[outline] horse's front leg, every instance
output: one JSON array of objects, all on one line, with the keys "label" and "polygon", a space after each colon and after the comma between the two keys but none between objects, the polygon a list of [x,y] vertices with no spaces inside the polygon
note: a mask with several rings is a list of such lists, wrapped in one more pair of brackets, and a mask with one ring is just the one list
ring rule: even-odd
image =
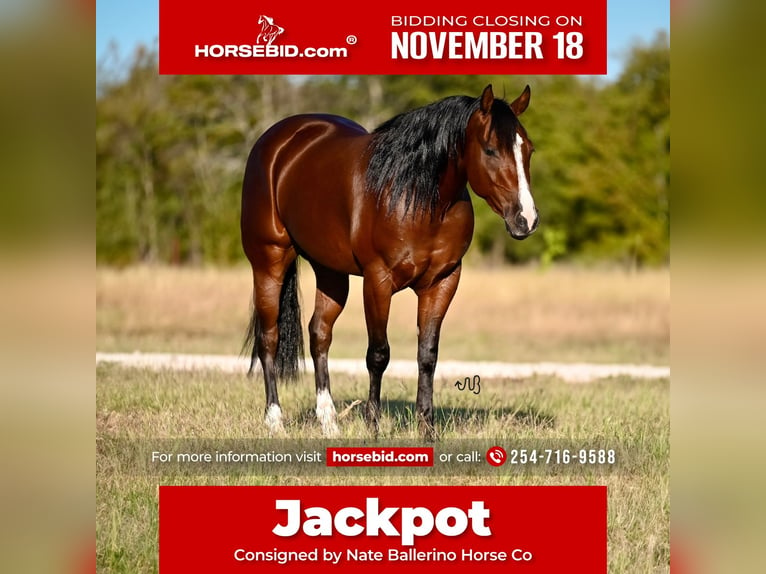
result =
[{"label": "horse's front leg", "polygon": [[433,403],[433,379],[438,356],[438,352],[441,324],[458,286],[462,266],[458,265],[452,273],[440,281],[424,289],[416,290],[418,298],[418,314],[417,318],[418,332],[418,387],[416,403],[419,430],[422,437],[426,440],[436,440],[436,431],[434,426]]},{"label": "horse's front leg", "polygon": [[382,377],[390,359],[390,349],[387,337],[387,325],[393,288],[389,269],[383,268],[366,269],[364,273],[363,288],[365,317],[368,334],[368,347],[366,355],[366,363],[370,380],[369,398],[366,407],[366,417],[369,428],[377,437],[379,426],[381,386]]}]

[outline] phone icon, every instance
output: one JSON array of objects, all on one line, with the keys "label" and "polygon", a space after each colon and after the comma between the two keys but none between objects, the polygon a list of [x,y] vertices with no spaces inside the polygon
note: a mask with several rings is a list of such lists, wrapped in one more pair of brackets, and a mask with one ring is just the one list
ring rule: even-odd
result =
[{"label": "phone icon", "polygon": [[507,455],[506,451],[502,447],[498,446],[494,446],[487,450],[486,459],[489,464],[497,467],[502,465],[506,461]]}]

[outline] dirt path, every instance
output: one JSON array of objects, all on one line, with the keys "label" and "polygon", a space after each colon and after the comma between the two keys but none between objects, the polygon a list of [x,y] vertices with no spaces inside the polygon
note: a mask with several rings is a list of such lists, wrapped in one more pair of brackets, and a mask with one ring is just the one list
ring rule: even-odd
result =
[{"label": "dirt path", "polygon": [[[522,379],[537,375],[552,375],[572,383],[585,383],[600,379],[624,375],[635,378],[654,379],[670,377],[670,367],[622,364],[558,363],[515,363],[452,361],[444,360],[437,364],[436,377],[457,379],[477,375],[487,378],[501,378]],[[238,356],[153,353],[100,353],[96,352],[96,363],[116,363],[130,367],[178,370],[198,370],[213,369],[228,372],[246,372],[250,360]],[[330,371],[352,374],[367,374],[365,360],[329,359]],[[392,360],[386,371],[387,376],[409,377],[418,371],[414,361],[402,360]],[[306,363],[306,372],[314,372],[312,363],[309,359]]]}]

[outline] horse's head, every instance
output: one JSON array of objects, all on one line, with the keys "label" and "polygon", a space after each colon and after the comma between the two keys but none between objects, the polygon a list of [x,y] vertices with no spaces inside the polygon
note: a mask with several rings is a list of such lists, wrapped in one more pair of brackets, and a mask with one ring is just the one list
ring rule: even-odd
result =
[{"label": "horse's head", "polygon": [[474,192],[488,203],[490,207],[504,219],[508,231],[514,239],[524,239],[536,229],[539,221],[538,214],[531,192],[529,171],[530,159],[534,148],[518,118],[529,105],[530,89],[528,85],[520,96],[510,104],[494,97],[491,84],[482,93],[478,110],[471,116],[466,131],[464,158],[469,182]]}]

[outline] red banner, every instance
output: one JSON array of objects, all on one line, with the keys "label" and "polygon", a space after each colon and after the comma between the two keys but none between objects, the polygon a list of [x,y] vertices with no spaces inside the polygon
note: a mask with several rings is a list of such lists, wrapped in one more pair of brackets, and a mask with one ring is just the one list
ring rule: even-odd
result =
[{"label": "red banner", "polygon": [[362,566],[365,572],[424,572],[436,568],[443,573],[472,571],[479,567],[483,573],[507,572],[510,567],[534,574],[570,572],[606,573],[606,486],[532,487],[456,487],[434,486],[404,487],[359,486],[327,487],[266,487],[160,486],[159,517],[159,553],[161,574],[197,572],[280,572],[335,573]]},{"label": "red banner", "polygon": [[399,0],[361,5],[357,1],[343,0],[331,3],[306,3],[298,7],[292,3],[272,1],[222,0],[215,2],[195,0],[160,0],[160,74],[605,74],[607,53],[606,34],[606,0],[542,0],[514,5],[495,3],[485,7],[453,0],[416,2]]}]

